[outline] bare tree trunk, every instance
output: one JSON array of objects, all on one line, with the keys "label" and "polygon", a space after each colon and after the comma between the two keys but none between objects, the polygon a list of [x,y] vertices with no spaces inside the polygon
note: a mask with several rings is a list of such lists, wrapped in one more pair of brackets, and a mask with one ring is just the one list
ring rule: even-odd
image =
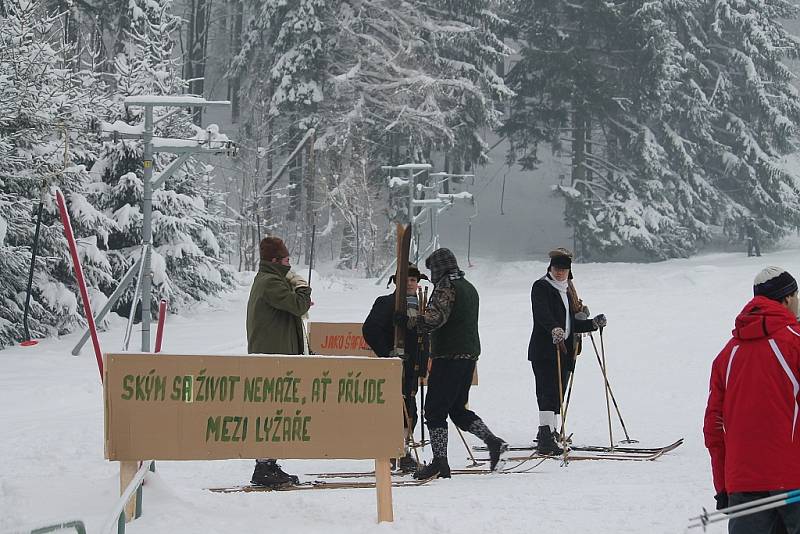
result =
[{"label": "bare tree trunk", "polygon": [[[292,163],[289,172],[289,207],[287,217],[288,221],[297,221],[301,206],[302,173],[303,157],[303,151],[299,151]],[[291,135],[290,138],[294,139],[296,135]],[[293,129],[292,134],[297,132]]]},{"label": "bare tree trunk", "polygon": [[[230,56],[232,57],[238,53],[241,43],[241,39],[243,24],[243,8],[241,0],[230,0],[230,8],[233,19],[230,38]],[[232,119],[232,123],[238,123],[240,115],[240,92],[241,82],[240,75],[228,77],[228,85],[227,98],[231,101]]]},{"label": "bare tree trunk", "polygon": [[[188,30],[188,53],[186,59],[186,77],[189,81],[189,93],[203,97],[204,91],[204,82],[209,21],[209,14],[212,0],[190,0],[189,5],[191,9]],[[202,108],[193,108],[193,122],[198,125],[202,125]]]},{"label": "bare tree trunk", "polygon": [[[577,107],[573,112],[572,118],[573,122],[572,163],[571,181],[573,186],[584,194],[585,199],[587,196],[588,189],[585,183],[586,177],[586,171],[585,162],[587,111],[582,107]],[[583,244],[573,237],[576,258],[582,259],[586,257],[586,250],[584,250]]]}]

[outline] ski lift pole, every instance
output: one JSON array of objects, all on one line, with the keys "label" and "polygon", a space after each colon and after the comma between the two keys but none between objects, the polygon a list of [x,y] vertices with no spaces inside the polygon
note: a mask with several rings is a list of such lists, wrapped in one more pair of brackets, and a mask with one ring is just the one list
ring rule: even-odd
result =
[{"label": "ski lift pole", "polygon": [[312,233],[310,246],[309,263],[308,281],[309,287],[311,283],[312,271],[314,258],[316,227],[315,223],[312,227]]},{"label": "ski lift pole", "polygon": [[478,206],[474,196],[472,196],[471,200],[473,205],[475,208],[474,213],[468,217],[468,240],[467,255],[468,267],[473,267],[473,264],[471,262],[471,238],[472,222],[474,218],[478,216]]}]

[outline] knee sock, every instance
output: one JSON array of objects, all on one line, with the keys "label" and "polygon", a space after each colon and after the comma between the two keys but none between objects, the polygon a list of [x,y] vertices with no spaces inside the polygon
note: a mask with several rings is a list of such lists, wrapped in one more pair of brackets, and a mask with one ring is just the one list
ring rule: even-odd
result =
[{"label": "knee sock", "polygon": [[480,438],[480,439],[486,443],[499,440],[491,431],[480,418],[472,422],[470,426],[467,430],[469,432]]},{"label": "knee sock", "polygon": [[447,458],[448,434],[448,430],[445,426],[444,428],[437,427],[435,428],[429,428],[430,439],[434,458],[439,457]]}]

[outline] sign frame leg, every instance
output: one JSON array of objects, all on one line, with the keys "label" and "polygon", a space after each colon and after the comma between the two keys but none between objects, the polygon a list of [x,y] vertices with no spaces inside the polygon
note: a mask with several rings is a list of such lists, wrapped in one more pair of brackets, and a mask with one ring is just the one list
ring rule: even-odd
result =
[{"label": "sign frame leg", "polygon": [[[120,494],[121,496],[135,476],[139,468],[138,461],[120,461]],[[135,493],[125,505],[124,509],[125,521],[129,522],[135,517],[136,509],[136,504]]]},{"label": "sign frame leg", "polygon": [[390,459],[388,458],[379,458],[375,459],[376,488],[377,496],[377,501],[378,523],[385,522],[393,522],[392,488]]}]

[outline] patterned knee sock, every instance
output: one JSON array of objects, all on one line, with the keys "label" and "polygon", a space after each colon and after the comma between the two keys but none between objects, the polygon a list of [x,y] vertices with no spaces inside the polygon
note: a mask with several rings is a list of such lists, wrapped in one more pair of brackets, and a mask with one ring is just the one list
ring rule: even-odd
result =
[{"label": "patterned knee sock", "polygon": [[448,433],[448,429],[446,428],[430,428],[429,430],[431,442],[431,446],[434,457],[447,457]]},{"label": "patterned knee sock", "polygon": [[491,431],[481,419],[476,419],[470,426],[467,430],[479,438],[486,443],[499,440]]}]

